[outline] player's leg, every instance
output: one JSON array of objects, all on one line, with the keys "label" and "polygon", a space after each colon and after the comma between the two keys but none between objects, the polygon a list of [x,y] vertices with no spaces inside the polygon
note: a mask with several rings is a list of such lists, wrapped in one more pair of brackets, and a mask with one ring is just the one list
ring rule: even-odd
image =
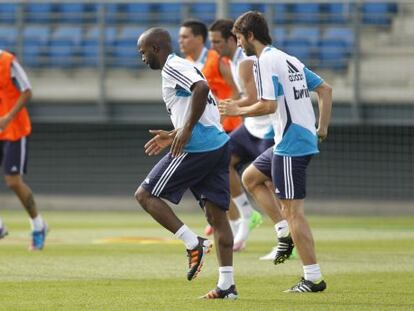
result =
[{"label": "player's leg", "polygon": [[137,190],[135,194],[135,197],[142,208],[154,218],[161,225],[175,235],[175,237],[183,242],[187,249],[189,262],[189,269],[187,273],[187,279],[191,280],[195,278],[199,272],[203,264],[206,255],[209,251],[212,243],[206,239],[202,238],[197,235],[179,219],[169,205],[162,200],[161,197],[173,203],[178,204],[186,190],[191,187],[193,183],[197,183],[204,173],[203,171],[209,168],[204,164],[209,154],[191,154],[185,153],[177,157],[173,157],[169,152],[157,163]]},{"label": "player's leg", "polygon": [[5,182],[8,188],[10,188],[16,195],[22,204],[29,216],[32,229],[32,242],[30,246],[30,250],[39,250],[43,249],[48,228],[42,217],[38,212],[32,190],[23,180],[23,176],[26,172],[27,164],[27,138],[25,137],[17,141],[6,141],[4,148],[4,160]]},{"label": "player's leg", "polygon": [[[0,217],[0,239],[5,238],[3,237],[7,236],[8,232],[2,219]],[[0,141],[0,166],[3,162],[3,150],[4,142],[2,141]]]},{"label": "player's leg", "polygon": [[282,263],[291,256],[293,249],[293,242],[290,236],[288,224],[281,212],[280,206],[280,201],[276,198],[271,181],[271,163],[273,156],[272,148],[268,148],[265,152],[260,155],[254,162],[247,167],[242,176],[243,184],[255,200],[257,204],[269,217],[272,220],[277,238],[277,245],[267,254],[259,258],[262,260],[273,260],[277,264]]},{"label": "player's leg", "polygon": [[306,195],[306,169],[311,159],[311,156],[293,157],[274,155],[272,164],[273,166],[272,175],[275,186],[282,204],[282,209],[288,221],[292,237],[303,265],[304,274],[304,278],[285,292],[313,292],[322,291],[326,288],[326,284],[323,279],[319,265],[316,260],[315,248],[314,241],[311,230],[304,213],[304,199]]}]

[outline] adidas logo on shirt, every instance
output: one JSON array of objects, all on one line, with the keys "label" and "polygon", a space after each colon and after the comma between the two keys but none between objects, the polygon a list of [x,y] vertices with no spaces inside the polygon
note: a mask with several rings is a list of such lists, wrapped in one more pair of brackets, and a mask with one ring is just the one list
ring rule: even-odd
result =
[{"label": "adidas logo on shirt", "polygon": [[303,75],[292,63],[287,60],[286,60],[288,68],[289,76],[289,81],[292,82],[296,81],[300,81],[304,80],[304,76]]}]

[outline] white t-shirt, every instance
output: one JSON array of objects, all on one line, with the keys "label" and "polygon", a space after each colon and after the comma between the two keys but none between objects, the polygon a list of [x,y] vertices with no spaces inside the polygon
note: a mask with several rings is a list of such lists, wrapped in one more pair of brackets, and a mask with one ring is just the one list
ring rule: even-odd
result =
[{"label": "white t-shirt", "polygon": [[[263,139],[273,139],[274,135],[272,124],[271,120],[267,114],[263,116],[251,117],[246,117],[244,120],[244,124],[248,132],[252,135],[258,138]],[[231,62],[231,69],[234,80],[242,96],[244,92],[244,86],[239,72],[241,63],[246,60],[253,60],[254,64],[253,71],[257,63],[255,56],[246,56],[243,51],[239,46],[235,53]],[[253,78],[257,79],[256,74]]]},{"label": "white t-shirt", "polygon": [[[182,128],[187,120],[191,111],[192,93],[191,89],[194,83],[205,79],[200,70],[196,68],[194,64],[174,54],[170,54],[162,70],[162,95],[172,122],[175,128]],[[224,145],[229,139],[228,135],[224,132],[220,123],[220,116],[216,102],[210,91],[206,106],[202,115],[193,130],[191,139],[185,147],[183,151],[190,152],[204,152],[217,149]]]},{"label": "white t-shirt", "polygon": [[202,51],[198,59],[195,61],[193,65],[198,69],[201,71],[202,71],[205,65],[207,59],[208,53],[208,49],[205,47],[203,47]]},{"label": "white t-shirt", "polygon": [[323,83],[322,79],[304,66],[298,59],[283,52],[272,46],[267,46],[262,52],[258,59],[258,76],[257,87],[260,98],[267,100],[276,100],[278,105],[275,113],[271,115],[275,134],[275,146],[274,153],[279,155],[288,156],[301,156],[318,153],[316,130],[315,125],[316,121],[309,93]]}]

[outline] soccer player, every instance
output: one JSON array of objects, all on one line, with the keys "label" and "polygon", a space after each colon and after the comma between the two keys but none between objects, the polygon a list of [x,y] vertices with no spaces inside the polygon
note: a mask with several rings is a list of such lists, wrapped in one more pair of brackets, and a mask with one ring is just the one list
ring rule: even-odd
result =
[{"label": "soccer player", "polygon": [[[266,150],[274,144],[273,138],[274,134],[270,117],[266,115],[264,116],[250,117],[244,119],[244,123],[230,134],[230,140],[231,158],[229,172],[230,170],[230,188],[233,201],[237,207],[242,217],[239,223],[237,232],[235,235],[233,250],[237,251],[245,247],[248,236],[250,230],[262,222],[261,215],[253,209],[242,187],[238,171],[238,167],[250,163]],[[212,46],[221,56],[231,59],[231,66],[233,78],[238,87],[239,99],[233,101],[233,103],[239,106],[247,106],[257,102],[257,92],[253,72],[256,56],[247,57],[243,52],[241,48],[237,46],[237,41],[236,37],[232,32],[234,21],[227,19],[218,19],[209,27],[209,38]],[[279,202],[271,202],[277,204],[275,209],[271,207],[269,213],[270,217],[275,223],[277,228],[282,228],[278,231],[285,233],[286,238],[289,234],[287,222],[283,218],[279,209]],[[290,254],[280,253],[278,255],[281,259],[290,256]],[[266,209],[267,205],[264,205],[266,214],[268,212]]]},{"label": "soccer player", "polygon": [[[31,86],[25,72],[14,56],[14,55],[6,51],[0,50],[0,161],[3,165],[6,184],[17,196],[30,217],[30,222],[32,230],[32,241],[29,250],[41,250],[44,246],[47,230],[47,226],[40,215],[37,210],[32,191],[29,187],[23,180],[23,174],[26,174],[28,156],[27,151],[28,138],[31,132],[31,124],[27,109],[25,107],[32,97]],[[8,233],[6,228],[0,218],[0,238],[5,237]]]},{"label": "soccer player", "polygon": [[[283,52],[272,46],[272,42],[266,20],[261,13],[249,11],[238,17],[233,27],[238,43],[247,55],[256,55],[258,59],[258,73],[259,79],[257,83],[260,100],[255,104],[246,107],[224,104],[220,106],[221,112],[230,115],[243,115],[254,116],[276,113],[272,115],[275,133],[275,145],[271,161],[272,179],[275,186],[275,191],[281,200],[282,208],[288,222],[292,237],[303,265],[304,277],[286,292],[316,292],[323,291],[326,287],[316,256],[313,237],[308,223],[304,214],[304,208],[306,169],[313,155],[318,153],[318,141],[324,140],[327,136],[331,113],[332,101],[332,91],[331,87],[296,58]],[[314,90],[318,95],[319,117],[317,129],[315,126],[316,120],[309,93]]]},{"label": "soccer player", "polygon": [[161,28],[150,28],[139,37],[137,45],[143,61],[153,70],[162,70],[162,91],[167,110],[174,126],[173,131],[150,130],[154,137],[146,143],[145,150],[148,155],[158,154],[163,149],[171,145],[170,151],[157,163],[137,190],[135,196],[140,205],[159,223],[184,243],[187,249],[189,261],[188,280],[194,279],[202,267],[206,254],[212,246],[210,241],[197,235],[180,220],[162,198],[178,204],[186,190],[190,189],[204,210],[207,220],[214,227],[214,235],[219,265],[219,280],[216,288],[202,297],[209,299],[223,298],[234,299],[238,298],[233,275],[233,236],[226,215],[229,204],[229,185],[228,168],[230,155],[228,145],[229,138],[220,125],[220,117],[217,105],[201,72],[190,62],[172,53],[171,37],[167,31]]}]

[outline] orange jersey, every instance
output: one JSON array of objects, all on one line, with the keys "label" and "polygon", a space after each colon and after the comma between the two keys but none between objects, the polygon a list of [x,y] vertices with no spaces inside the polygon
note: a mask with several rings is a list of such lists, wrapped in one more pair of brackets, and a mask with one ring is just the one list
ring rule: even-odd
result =
[{"label": "orange jersey", "polygon": [[[14,84],[11,78],[11,73],[12,63],[15,58],[12,54],[5,51],[0,52],[0,116],[4,116],[12,110],[21,94],[19,90]],[[0,140],[6,140],[15,141],[27,136],[31,133],[31,124],[27,109],[26,108],[22,108],[4,130],[0,132]]]},{"label": "orange jersey", "polygon": [[[222,76],[220,72],[219,66],[220,60],[220,56],[215,50],[209,49],[207,56],[206,61],[202,70],[203,73],[214,96],[221,100],[227,99],[232,97],[232,91],[231,86],[228,85]],[[239,126],[242,122],[242,118],[238,116],[234,117],[226,117],[222,118],[222,122],[223,127],[226,132],[230,132]]]}]

